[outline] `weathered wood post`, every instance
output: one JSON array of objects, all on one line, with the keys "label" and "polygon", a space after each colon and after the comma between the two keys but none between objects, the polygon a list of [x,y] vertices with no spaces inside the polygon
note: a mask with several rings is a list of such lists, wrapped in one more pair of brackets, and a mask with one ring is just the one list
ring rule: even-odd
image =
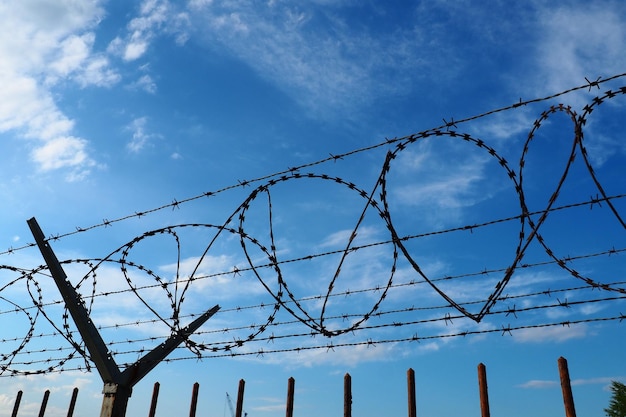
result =
[{"label": "weathered wood post", "polygon": [[15,402],[11,416],[12,417],[17,417],[17,412],[18,414],[19,407],[23,393],[23,391],[19,390],[17,394],[16,400]]},{"label": "weathered wood post", "polygon": [[413,369],[409,368],[407,371],[407,381],[408,403],[408,417],[416,417],[416,401],[415,378],[415,374]]},{"label": "weathered wood post", "polygon": [[197,404],[199,389],[199,384],[197,381],[193,386],[191,403],[189,417],[195,417],[196,415]]},{"label": "weathered wood post", "polygon": [[67,417],[72,417],[73,415],[74,410],[79,390],[76,386],[73,390],[73,391],[69,406],[68,408]]},{"label": "weathered wood post", "polygon": [[242,379],[239,381],[238,392],[236,407],[236,417],[242,417],[243,411],[243,403],[244,395],[245,381]]},{"label": "weathered wood post", "polygon": [[50,393],[49,389],[48,391],[47,389],[44,394],[43,400],[42,402],[38,416],[40,417],[44,417],[45,412],[47,405]]},{"label": "weathered wood post", "polygon": [[488,388],[487,381],[486,368],[484,364],[481,362],[478,366],[478,379],[480,400],[481,416],[484,417],[490,417],[489,401],[488,396]]},{"label": "weathered wood post", "polygon": [[352,396],[351,383],[351,377],[349,373],[346,373],[344,377],[344,417],[351,417]]},{"label": "weathered wood post", "polygon": [[570,379],[567,362],[566,358],[559,357],[558,361],[558,365],[561,385],[566,417],[576,417],[573,396],[571,388]]},{"label": "weathered wood post", "polygon": [[150,408],[149,411],[149,417],[155,417],[158,398],[160,388],[160,384],[159,382],[155,382],[152,395]]},{"label": "weathered wood post", "polygon": [[286,417],[293,417],[294,395],[295,381],[293,377],[290,377],[288,381],[288,391],[287,396],[286,413]]}]

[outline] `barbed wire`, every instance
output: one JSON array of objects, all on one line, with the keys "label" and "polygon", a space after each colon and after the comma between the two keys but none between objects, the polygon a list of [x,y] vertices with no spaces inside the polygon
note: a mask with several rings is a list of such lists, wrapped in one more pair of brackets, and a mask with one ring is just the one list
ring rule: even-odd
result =
[{"label": "barbed wire", "polygon": [[[502,315],[518,317],[517,315],[522,313],[540,310],[566,308],[606,302],[626,300],[626,296],[622,295],[601,297],[582,300],[570,300],[566,298],[562,300],[556,297],[560,294],[574,293],[590,289],[586,286],[550,290],[503,297],[500,301],[511,300],[521,300],[542,296],[548,296],[549,303],[522,307],[508,305],[507,308],[489,312],[490,316]],[[368,330],[389,327],[401,327],[409,325],[438,322],[451,322],[457,319],[462,319],[466,316],[458,314],[454,316],[447,313],[440,316],[434,316],[424,319],[408,321],[398,320],[392,320],[379,324],[363,325],[353,329],[352,333]],[[432,311],[449,310],[450,305],[436,305],[434,306],[420,307],[412,306],[394,310],[380,311],[372,316],[377,318],[421,311]],[[140,338],[113,340],[108,343],[109,346],[124,344],[132,345],[137,343],[154,342],[166,338],[170,335],[164,334]],[[251,325],[238,327],[214,329],[196,332],[195,336],[219,334],[225,334],[240,330],[250,330]],[[286,333],[279,336],[271,336],[255,338],[255,342],[268,341],[296,337],[316,335],[316,331],[293,334]],[[18,355],[27,355],[31,353],[38,353],[54,351],[71,351],[72,347],[65,347],[51,348],[47,347],[39,350],[18,353]],[[282,326],[288,327],[299,322],[298,320],[283,321],[276,321],[271,324],[272,329],[276,329]],[[207,349],[214,350],[210,346],[227,345],[233,341],[227,340],[222,340],[214,342],[207,343]],[[329,318],[347,320],[360,317],[356,315],[344,315]],[[58,334],[37,335],[32,338],[57,337]],[[466,305],[483,303],[487,300],[483,299],[464,303]],[[143,350],[133,350],[123,353],[138,353],[144,351]],[[145,323],[156,323],[156,320],[150,320]],[[125,325],[131,325],[139,323],[128,323]],[[231,309],[230,312],[237,311]]]},{"label": "barbed wire", "polygon": [[[216,190],[206,192],[182,199],[175,199],[171,202],[163,205],[139,211],[113,219],[105,219],[101,222],[84,227],[76,226],[74,231],[52,234],[49,239],[56,241],[60,239],[99,228],[107,227],[134,218],[139,218],[168,209],[173,209],[192,202],[208,197],[212,197],[237,188],[241,188],[284,175],[289,175],[295,172],[366,152],[400,142],[411,141],[418,137],[429,136],[439,131],[453,127],[458,127],[458,125],[535,103],[539,103],[557,98],[580,90],[598,88],[605,83],[625,77],[626,73],[620,73],[605,78],[599,77],[594,81],[585,78],[586,83],[581,85],[539,98],[525,100],[521,99],[516,103],[457,120],[453,118],[449,121],[443,120],[445,124],[427,130],[401,137],[389,138],[370,146],[359,148],[348,152],[329,156],[315,161],[288,168],[284,170],[246,180],[239,180],[235,183]],[[0,251],[0,256],[14,253],[18,251],[36,246],[34,241],[18,247],[10,247],[4,251]],[[606,98],[613,98],[616,92],[609,90]],[[619,94],[626,94],[626,87],[619,88]]]},{"label": "barbed wire", "polygon": [[[99,327],[101,331],[147,325],[173,333],[183,331],[183,321],[199,313],[184,313],[183,307],[196,287],[221,277],[242,277],[244,273],[270,301],[229,308],[218,314],[250,312],[256,320],[250,324],[202,331],[185,340],[184,346],[198,358],[275,353],[325,348],[321,345],[269,350],[245,348],[250,344],[303,337],[347,338],[367,332],[366,341],[329,343],[329,348],[415,341],[417,337],[374,340],[368,336],[372,331],[464,319],[478,325],[487,317],[524,315],[543,310],[622,301],[626,296],[624,281],[594,278],[577,267],[582,260],[618,255],[626,249],[613,248],[570,256],[557,255],[541,232],[548,217],[556,212],[604,205],[624,230],[626,225],[616,205],[626,194],[608,194],[600,181],[585,147],[583,130],[592,112],[605,102],[626,94],[626,87],[607,91],[584,106],[580,115],[565,104],[550,105],[532,125],[521,152],[517,170],[490,144],[470,134],[458,131],[458,125],[533,103],[539,103],[623,77],[625,73],[592,82],[542,98],[525,101],[463,119],[447,121],[441,126],[305,164],[150,209],[48,237],[50,242],[217,195],[233,189],[256,185],[244,200],[220,223],[191,223],[168,226],[146,232],[100,258],[61,261],[64,266],[79,266],[87,271],[73,286],[79,291],[89,315],[97,309],[96,301],[112,295],[131,296],[151,317],[123,321]],[[495,162],[519,199],[519,214],[415,234],[401,234],[389,199],[394,163],[411,146],[429,138],[443,138],[466,145]],[[71,369],[91,369],[90,359],[60,299],[47,301],[39,277],[48,276],[47,265],[30,269],[0,264],[0,271],[18,275],[0,288],[0,301],[8,304],[10,308],[0,309],[0,317],[13,313],[26,317],[26,335],[2,339],[2,344],[13,345],[0,355],[0,375],[43,373],[67,370],[70,363],[82,362]],[[325,251],[307,250],[303,255],[286,257],[276,233],[274,198],[277,187],[302,181],[320,182],[339,187],[362,205],[341,247]],[[432,277],[409,245],[423,238],[479,231],[504,223],[518,225],[512,261],[506,266],[446,276]],[[566,115],[571,123],[573,139],[567,162],[544,208],[530,211],[525,181],[527,160],[539,129],[556,114]],[[370,190],[337,176],[301,172],[305,169],[383,147],[389,147],[379,175]],[[585,285],[561,290],[548,289],[513,295],[505,293],[513,276],[521,270],[541,266],[557,267]],[[376,248],[387,250],[381,257],[388,263],[385,275],[377,273],[377,286],[358,286],[352,290],[339,285],[351,260]],[[329,273],[328,285],[315,295],[301,296],[294,289],[294,279],[284,271],[286,267],[326,258],[337,261]],[[167,239],[176,249],[174,279],[167,279],[159,271],[133,259],[134,252],[153,239]],[[568,204],[556,204],[578,153],[581,157],[597,192],[595,197]],[[424,285],[446,304],[382,309],[387,298],[398,289]],[[495,305],[509,300],[585,290],[602,290],[616,295],[579,300],[567,300],[529,306],[494,309]],[[221,239],[239,242],[243,262],[229,270],[207,273],[203,270]],[[587,318],[548,324],[524,324],[512,327],[419,337],[417,341],[448,337],[539,328],[560,325],[622,320],[622,313],[605,317]],[[183,276],[182,235],[190,230],[208,235],[208,243],[194,260],[189,273]],[[249,232],[248,218],[254,207],[262,205],[261,199],[266,199],[267,215],[264,239]],[[475,299],[458,298],[449,284],[455,280],[460,285],[469,285],[470,279],[485,278],[475,282],[487,289],[487,297]],[[153,342],[163,336],[152,335],[142,338],[113,339],[108,342],[110,347],[127,344],[129,349],[113,352],[117,355],[138,355],[146,350],[133,345]],[[367,297],[368,306],[362,312],[348,311],[339,315],[333,309],[340,297],[349,298],[358,296]],[[125,288],[100,289],[99,274],[109,275],[113,266],[120,272]],[[375,217],[390,235],[384,239],[364,239],[362,231]],[[445,309],[445,314],[426,318],[398,319],[376,324],[370,320]],[[539,261],[526,261],[532,242],[537,242],[549,259]],[[45,338],[64,339],[59,347],[28,347]],[[30,300],[11,298],[19,286],[25,287]],[[26,361],[18,358],[61,352],[61,356]],[[217,333],[228,334],[229,338],[196,341],[194,336],[211,337]],[[36,326],[41,319],[51,327],[51,331],[36,334]],[[399,273],[418,277],[404,282],[396,282]],[[30,244],[0,253],[6,255],[35,246]],[[155,303],[154,297],[157,290],[164,294],[164,302]],[[262,335],[270,329],[280,329],[281,334]],[[305,332],[296,329],[300,324],[309,329]],[[289,319],[279,319],[279,314],[285,314]]]},{"label": "barbed wire", "polygon": [[[329,351],[336,349],[353,347],[361,347],[374,348],[378,345],[395,345],[414,342],[419,343],[427,341],[433,341],[483,335],[496,334],[503,336],[513,336],[514,332],[559,327],[569,327],[591,323],[595,323],[616,321],[620,323],[626,320],[626,315],[621,314],[613,316],[591,318],[515,326],[511,326],[510,324],[475,330],[468,330],[430,335],[420,335],[415,333],[408,337],[381,339],[371,339],[338,343],[331,342],[313,345],[271,349],[263,348],[247,351],[205,351],[200,355],[172,357],[165,358],[160,362],[169,363],[183,361],[221,358],[226,357],[242,357],[251,356],[262,357],[266,355],[294,353],[298,354],[303,352],[324,350]],[[89,367],[76,366],[40,369],[34,371],[18,372],[14,370],[1,374],[0,377],[12,377],[18,375],[36,375],[48,373],[57,373],[73,371],[90,371]],[[18,366],[47,365],[51,363],[66,363],[65,358],[54,358],[50,358],[30,361],[14,362]],[[128,353],[143,353],[143,350],[136,350]],[[120,366],[128,367],[133,363],[124,363]],[[311,333],[301,335],[311,337]]]}]

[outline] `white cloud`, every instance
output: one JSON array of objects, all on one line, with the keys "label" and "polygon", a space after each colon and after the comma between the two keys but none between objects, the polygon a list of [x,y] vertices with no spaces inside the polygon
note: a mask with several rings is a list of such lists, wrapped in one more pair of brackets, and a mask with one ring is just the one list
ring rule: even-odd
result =
[{"label": "white cloud", "polygon": [[121,80],[121,76],[118,72],[111,68],[109,60],[105,55],[93,55],[86,61],[81,70],[75,77],[82,87],[93,85],[101,87],[109,87],[115,84]]},{"label": "white cloud", "polygon": [[110,68],[107,59],[93,54],[95,35],[91,30],[97,25],[103,13],[98,0],[79,2],[67,0],[53,2],[38,0],[23,0],[25,1],[0,4],[0,18],[4,24],[0,37],[0,83],[4,86],[0,91],[0,133],[13,131],[22,137],[33,141],[32,159],[42,171],[68,169],[67,179],[80,179],[95,164],[87,152],[87,140],[71,135],[75,124],[57,106],[51,89],[62,80],[68,79],[77,81],[81,86],[94,85],[110,85],[118,80],[119,76]]},{"label": "white cloud", "polygon": [[185,26],[180,22],[185,20],[186,16],[175,12],[167,0],[144,0],[140,6],[139,15],[131,20],[127,25],[128,35],[123,38],[117,37],[109,44],[107,51],[120,56],[126,61],[134,61],[142,57],[147,52],[151,42],[158,33],[162,29],[169,33],[175,33],[177,41],[182,42],[186,39],[185,34],[181,32],[181,26]]},{"label": "white cloud", "polygon": [[71,35],[62,41],[59,46],[57,59],[49,65],[49,68],[61,76],[66,76],[77,69],[88,57],[96,36],[92,33],[87,33],[82,35]]},{"label": "white cloud", "polygon": [[148,43],[147,40],[141,38],[141,34],[131,37],[130,41],[125,47],[123,57],[125,60],[130,61],[135,60],[142,56],[146,51],[148,47]]},{"label": "white cloud", "polygon": [[86,141],[82,139],[73,137],[56,137],[53,139],[49,140],[42,146],[34,150],[33,155],[33,159],[38,162],[42,170],[46,171],[65,167],[88,166],[93,165],[93,161],[90,161],[86,152]]},{"label": "white cloud", "polygon": [[132,132],[132,137],[131,141],[127,144],[127,148],[133,153],[137,153],[144,149],[152,138],[158,137],[158,135],[152,134],[146,132],[147,117],[140,117],[133,120],[127,127],[128,130]]}]

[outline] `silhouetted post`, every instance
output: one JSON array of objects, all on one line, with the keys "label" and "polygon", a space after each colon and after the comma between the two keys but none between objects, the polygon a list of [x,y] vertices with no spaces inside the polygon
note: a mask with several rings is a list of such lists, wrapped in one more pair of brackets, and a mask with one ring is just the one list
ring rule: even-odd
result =
[{"label": "silhouetted post", "polygon": [[558,360],[558,365],[564,403],[566,417],[576,417],[576,415],[571,387],[567,361],[565,358],[561,357]]},{"label": "silhouetted post", "polygon": [[288,381],[288,391],[287,396],[286,413],[286,417],[293,417],[294,395],[294,393],[295,381],[293,377],[290,377]]},{"label": "silhouetted post", "polygon": [[31,218],[27,222],[54,281],[58,288],[88,351],[90,358],[94,363],[104,384],[103,391],[103,399],[100,417],[122,417],[126,415],[127,404],[132,392],[132,387],[144,377],[189,336],[193,333],[220,309],[219,304],[213,307],[184,328],[173,332],[168,339],[153,349],[123,371],[121,371],[95,325],[91,319],[82,299],[69,280],[35,218]]},{"label": "silhouetted post", "polygon": [[12,417],[17,417],[17,413],[19,409],[19,407],[23,393],[21,390],[19,391],[18,391],[16,399],[13,410],[11,416]]},{"label": "silhouetted post", "polygon": [[242,417],[243,409],[243,401],[244,397],[245,381],[242,379],[239,381],[238,392],[236,407],[236,417]]},{"label": "silhouetted post", "polygon": [[486,366],[481,362],[478,366],[478,378],[480,399],[481,415],[483,417],[490,417],[489,403],[488,396],[488,389],[486,371]]},{"label": "silhouetted post", "polygon": [[195,417],[196,415],[197,402],[198,398],[199,387],[199,383],[197,381],[193,386],[191,403],[189,417]]},{"label": "silhouetted post", "polygon": [[149,411],[149,417],[155,417],[156,410],[159,392],[160,388],[160,384],[159,382],[155,382],[154,386],[153,391],[150,408]]},{"label": "silhouetted post", "polygon": [[49,400],[50,391],[48,390],[46,390],[44,394],[43,400],[40,409],[38,417],[44,417],[46,406],[47,408],[48,398]]},{"label": "silhouetted post", "polygon": [[73,391],[69,406],[68,408],[67,417],[72,417],[73,415],[74,410],[77,397],[79,389],[76,386],[73,390]]},{"label": "silhouetted post", "polygon": [[351,377],[349,373],[346,373],[344,377],[344,417],[351,417],[352,394],[351,389]]},{"label": "silhouetted post", "polygon": [[415,378],[415,374],[413,369],[409,368],[407,371],[407,381],[408,403],[408,417],[416,417],[416,401]]}]

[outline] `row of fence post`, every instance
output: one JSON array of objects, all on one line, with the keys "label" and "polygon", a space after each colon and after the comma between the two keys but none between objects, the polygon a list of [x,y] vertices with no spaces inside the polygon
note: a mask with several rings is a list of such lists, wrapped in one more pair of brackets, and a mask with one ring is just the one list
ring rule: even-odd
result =
[{"label": "row of fence post", "polygon": [[[567,361],[565,358],[561,357],[558,360],[558,366],[564,404],[565,414],[566,417],[576,417],[575,409]],[[490,417],[486,368],[484,364],[480,363],[478,366],[478,378],[480,399],[481,417]],[[409,417],[415,417],[415,415],[409,412]]]},{"label": "row of fence post", "polygon": [[[69,406],[68,407],[67,417],[72,417],[73,415],[79,389],[74,387],[73,391]],[[50,394],[50,390],[46,390],[39,410],[38,417],[44,417],[48,402]],[[19,390],[17,394],[16,398],[12,412],[11,417],[17,417],[21,401],[23,395],[23,391]]]},{"label": "row of fence post", "polygon": [[[558,360],[558,366],[565,411],[565,417],[576,417],[567,362],[565,358],[561,357]],[[490,417],[486,367],[481,362],[478,366],[478,377],[481,417]],[[408,369],[407,374],[408,410],[408,417],[417,417],[415,377],[414,369]],[[352,417],[352,389],[351,376],[347,373],[344,377],[344,417]],[[291,376],[288,381],[286,408],[286,417],[293,417],[295,390],[295,380]],[[239,382],[235,417],[242,417],[245,382],[242,378]],[[148,417],[155,417],[160,386],[157,381],[154,386]],[[189,417],[195,417],[196,413],[199,390],[199,385],[197,381],[193,386]],[[78,388],[74,388],[67,414],[67,417],[72,417],[78,393]],[[44,417],[50,391],[46,390],[44,394],[38,417]],[[18,391],[11,417],[17,417],[23,391]]]}]

